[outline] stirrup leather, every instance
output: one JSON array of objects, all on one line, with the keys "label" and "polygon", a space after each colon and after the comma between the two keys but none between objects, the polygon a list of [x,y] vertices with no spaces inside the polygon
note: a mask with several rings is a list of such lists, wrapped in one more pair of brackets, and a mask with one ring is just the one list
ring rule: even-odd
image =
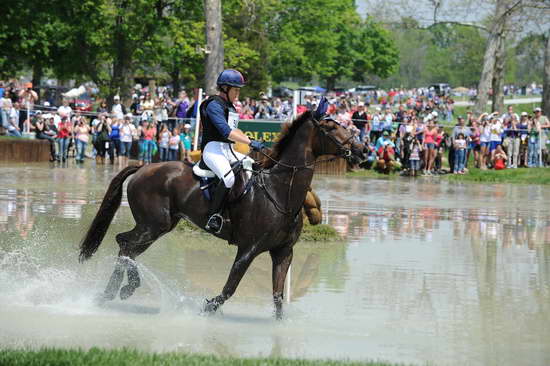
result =
[{"label": "stirrup leather", "polygon": [[[206,224],[205,229],[208,231],[214,232],[215,234],[219,234],[221,231],[223,227],[223,216],[218,213],[214,213],[216,214],[211,215],[208,220]],[[219,222],[219,228],[217,224],[217,223]]]}]

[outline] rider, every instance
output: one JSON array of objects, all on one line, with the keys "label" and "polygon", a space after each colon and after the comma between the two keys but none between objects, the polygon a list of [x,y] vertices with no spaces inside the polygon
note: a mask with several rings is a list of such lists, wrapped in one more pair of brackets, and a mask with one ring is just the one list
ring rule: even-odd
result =
[{"label": "rider", "polygon": [[226,69],[218,76],[217,83],[219,94],[210,97],[200,105],[202,132],[201,148],[203,161],[212,172],[222,181],[218,186],[211,202],[205,229],[210,232],[219,233],[224,222],[221,213],[224,200],[235,181],[235,177],[231,168],[230,164],[243,159],[244,155],[233,150],[231,143],[236,142],[247,144],[254,150],[262,150],[263,144],[259,141],[252,141],[238,128],[239,116],[233,104],[238,99],[241,89],[245,84],[244,78],[238,70]]}]

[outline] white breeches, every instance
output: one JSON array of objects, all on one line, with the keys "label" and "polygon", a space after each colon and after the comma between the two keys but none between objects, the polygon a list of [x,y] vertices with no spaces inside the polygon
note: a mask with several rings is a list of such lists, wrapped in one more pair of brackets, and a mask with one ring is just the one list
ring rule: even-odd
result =
[{"label": "white breeches", "polygon": [[202,158],[206,165],[222,180],[227,188],[230,188],[234,185],[235,177],[230,165],[232,163],[245,158],[246,156],[233,150],[231,144],[217,141],[212,141],[207,143],[202,154]]}]

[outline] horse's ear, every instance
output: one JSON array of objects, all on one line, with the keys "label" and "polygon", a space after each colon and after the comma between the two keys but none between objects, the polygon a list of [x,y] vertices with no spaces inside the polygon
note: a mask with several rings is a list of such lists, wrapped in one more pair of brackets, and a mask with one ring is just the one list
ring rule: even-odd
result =
[{"label": "horse's ear", "polygon": [[325,115],[328,108],[328,103],[329,105],[327,98],[323,96],[320,101],[317,109],[314,113],[314,117],[317,121],[321,120],[324,115]]}]

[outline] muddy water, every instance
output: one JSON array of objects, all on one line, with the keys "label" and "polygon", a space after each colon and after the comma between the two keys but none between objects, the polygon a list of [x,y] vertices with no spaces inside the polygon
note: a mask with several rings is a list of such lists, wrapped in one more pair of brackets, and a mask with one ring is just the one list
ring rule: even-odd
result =
[{"label": "muddy water", "polygon": [[258,257],[234,297],[224,305],[222,313],[209,318],[199,315],[203,299],[220,293],[236,250],[220,241],[201,235],[168,234],[138,259],[144,282],[134,297],[124,302],[118,300],[101,307],[94,305],[93,296],[103,289],[112,270],[116,251],[113,236],[132,227],[132,217],[125,200],[99,252],[86,264],[77,264],[77,244],[96,211],[106,185],[114,173],[113,167],[52,168],[47,165],[3,165],[0,171],[0,346],[134,347],[147,351],[188,351],[230,356],[261,356],[366,360],[379,359],[398,362],[479,365],[537,365],[550,364],[550,215],[547,210],[550,188],[538,186],[450,184],[433,178],[391,181],[335,178],[316,178],[314,185],[323,202],[324,218],[347,238],[342,244],[301,243],[297,246],[291,277],[290,302],[285,304],[286,320],[277,323],[272,316],[269,256]]}]

